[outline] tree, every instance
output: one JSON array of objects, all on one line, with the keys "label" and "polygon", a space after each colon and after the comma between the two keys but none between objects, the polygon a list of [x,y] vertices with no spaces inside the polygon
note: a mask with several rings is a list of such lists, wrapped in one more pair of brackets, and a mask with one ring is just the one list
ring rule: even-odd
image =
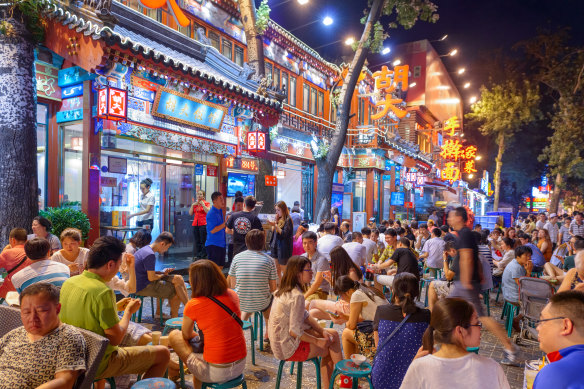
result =
[{"label": "tree", "polygon": [[35,44],[43,40],[44,25],[40,16],[43,5],[40,0],[32,0],[22,1],[10,0],[0,5],[0,64],[0,75],[0,126],[2,133],[0,140],[0,248],[7,243],[10,230],[16,227],[28,228],[31,224],[32,220],[38,213],[38,186],[36,153],[37,149],[36,122],[36,86],[33,81],[34,51]]},{"label": "tree", "polygon": [[545,93],[554,100],[554,107],[551,116],[550,127],[555,131],[549,139],[550,143],[539,157],[541,161],[547,161],[550,172],[554,180],[554,187],[551,199],[550,212],[557,212],[562,191],[568,178],[573,177],[583,178],[581,174],[583,161],[582,155],[584,132],[582,125],[584,117],[584,96],[582,92],[582,86],[584,74],[584,49],[580,47],[573,47],[568,44],[569,36],[565,28],[552,34],[548,31],[542,31],[532,40],[520,43],[518,47],[524,51],[535,75],[534,79],[542,85]]},{"label": "tree", "polygon": [[[270,9],[267,4],[267,0],[263,0],[259,8],[256,11],[255,0],[240,0],[239,3],[241,17],[247,42],[248,64],[254,69],[256,79],[259,80],[265,76],[265,66],[262,35],[267,27]],[[256,185],[256,193],[259,200],[263,202],[263,208],[264,212],[271,213],[274,208],[275,198],[275,192],[274,187],[265,186],[264,176],[273,175],[273,169],[272,162],[262,158],[258,158],[258,174],[260,178]]]},{"label": "tree", "polygon": [[495,188],[494,193],[494,209],[498,210],[500,195],[502,159],[507,145],[520,127],[538,119],[540,115],[538,106],[540,100],[538,88],[533,86],[526,80],[521,83],[511,80],[498,84],[494,84],[489,88],[482,86],[480,100],[471,106],[472,112],[466,115],[467,118],[481,122],[479,130],[482,134],[495,137],[498,149],[494,177]]}]

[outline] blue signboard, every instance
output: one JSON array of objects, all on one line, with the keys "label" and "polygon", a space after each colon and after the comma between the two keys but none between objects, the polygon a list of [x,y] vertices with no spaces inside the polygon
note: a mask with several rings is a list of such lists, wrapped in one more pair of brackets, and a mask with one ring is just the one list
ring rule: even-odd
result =
[{"label": "blue signboard", "polygon": [[203,165],[201,164],[196,164],[195,167],[195,175],[203,175]]},{"label": "blue signboard", "polygon": [[395,186],[400,186],[400,180],[401,179],[397,178],[395,180]]},{"label": "blue signboard", "polygon": [[83,84],[77,84],[79,85],[74,85],[62,88],[61,90],[62,92],[62,97],[63,99],[81,96],[83,95]]},{"label": "blue signboard", "polygon": [[393,165],[393,161],[387,160],[385,160],[385,170],[387,171],[391,171],[392,165]]},{"label": "blue signboard", "polygon": [[153,91],[134,86],[133,89],[133,97],[151,102],[154,102],[155,98],[155,92]]},{"label": "blue signboard", "polygon": [[226,108],[216,104],[210,103],[164,88],[159,88],[152,111],[152,115],[164,118],[178,122],[199,127],[213,131],[218,132],[220,131],[224,118],[227,112]]},{"label": "blue signboard", "polygon": [[403,206],[405,202],[405,194],[402,192],[392,192],[391,195],[390,205],[393,206]]},{"label": "blue signboard", "polygon": [[87,80],[92,80],[96,78],[96,74],[89,74],[88,72],[77,66],[60,70],[59,69],[58,78],[58,84],[60,87],[64,87],[79,84]]},{"label": "blue signboard", "polygon": [[83,119],[83,109],[76,109],[72,110],[65,111],[59,112],[57,112],[56,117],[56,119],[57,123],[61,123],[65,122],[81,120]]},{"label": "blue signboard", "polygon": [[344,185],[342,184],[337,184],[333,183],[332,186],[332,192],[339,193],[343,193],[344,191]]}]

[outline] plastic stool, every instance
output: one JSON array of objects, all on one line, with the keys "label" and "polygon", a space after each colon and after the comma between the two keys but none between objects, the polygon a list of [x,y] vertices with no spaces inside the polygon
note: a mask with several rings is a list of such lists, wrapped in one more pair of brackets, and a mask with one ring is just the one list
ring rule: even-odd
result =
[{"label": "plastic stool", "polygon": [[[115,377],[109,377],[109,378],[105,378],[106,382],[110,385],[110,389],[116,389]],[[95,387],[94,383],[101,380],[95,380],[93,383],[92,387]]]},{"label": "plastic stool", "polygon": [[519,307],[505,300],[501,316],[501,320],[505,318],[505,322],[504,326],[507,331],[508,337],[511,337],[513,328],[513,320],[515,316],[519,314]]},{"label": "plastic stool", "polygon": [[371,371],[372,367],[369,363],[365,361],[361,365],[357,366],[351,359],[346,359],[338,362],[335,366],[331,379],[329,388],[334,389],[334,385],[336,376],[341,374],[352,378],[352,389],[358,389],[358,382],[359,378],[366,378],[369,384],[370,388],[374,388],[371,379]]},{"label": "plastic stool", "polygon": [[[136,319],[135,315],[136,314],[132,315],[132,321],[134,321],[138,323],[141,323],[142,319],[142,313],[144,302],[144,298],[145,296],[136,295],[134,294],[130,294],[130,297],[140,299],[141,303],[140,307],[137,314],[137,320],[134,319]],[[163,303],[163,299],[158,299],[159,303],[160,317],[160,327],[164,327],[163,311],[162,308]],[[152,317],[154,320],[155,316],[154,297],[150,297],[152,310]]]},{"label": "plastic stool", "polygon": [[170,380],[165,378],[161,378],[157,377],[158,378],[150,378],[138,381],[130,387],[133,389],[148,389],[152,388],[161,389],[176,389],[176,384]]},{"label": "plastic stool", "polygon": [[165,323],[164,328],[162,332],[162,336],[168,335],[171,331],[176,329],[181,331],[182,327],[183,318],[179,317],[178,318],[174,318],[168,319]]},{"label": "plastic stool", "polygon": [[[317,384],[316,389],[321,389],[320,364],[319,358],[313,358],[303,362],[296,362],[298,365],[297,370],[296,389],[302,389],[302,375],[303,363],[309,361],[313,362],[315,366],[316,370],[316,376]],[[279,364],[277,379],[275,389],[279,389],[280,385],[283,368],[287,360],[281,360]]]},{"label": "plastic stool", "polygon": [[251,346],[252,360],[252,364],[255,365],[255,333],[254,328],[251,322],[252,321],[243,321],[243,330],[250,330]]},{"label": "plastic stool", "polygon": [[[264,350],[263,325],[263,316],[262,312],[254,312],[253,316],[254,318],[254,334],[256,340],[257,338],[259,345],[259,350],[262,351]],[[258,335],[258,328],[259,330],[259,338]]]},{"label": "plastic stool", "polygon": [[424,286],[426,287],[425,294],[424,306],[427,307],[428,305],[428,293],[429,287],[431,282],[435,280],[434,278],[427,279],[421,278],[420,279],[420,291],[419,296],[421,296],[422,288],[423,290]]},{"label": "plastic stool", "polygon": [[217,389],[228,389],[235,388],[240,386],[244,389],[247,389],[247,387],[244,375],[242,374],[234,379],[227,382],[221,384],[217,383],[202,383],[202,389],[210,388]]},{"label": "plastic stool", "polygon": [[495,302],[498,303],[499,296],[502,290],[502,282],[500,282],[499,285],[496,297]]}]

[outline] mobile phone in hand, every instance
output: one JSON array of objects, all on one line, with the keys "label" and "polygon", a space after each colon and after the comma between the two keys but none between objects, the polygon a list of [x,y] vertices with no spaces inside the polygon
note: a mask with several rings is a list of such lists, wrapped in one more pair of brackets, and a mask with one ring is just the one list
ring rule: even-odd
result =
[{"label": "mobile phone in hand", "polygon": [[327,310],[325,312],[336,318],[338,318],[341,316],[336,313],[328,310]]}]

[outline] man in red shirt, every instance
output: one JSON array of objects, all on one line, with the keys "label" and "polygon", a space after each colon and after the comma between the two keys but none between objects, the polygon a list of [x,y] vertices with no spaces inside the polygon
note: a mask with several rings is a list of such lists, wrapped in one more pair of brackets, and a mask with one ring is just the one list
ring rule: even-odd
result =
[{"label": "man in red shirt", "polygon": [[16,290],[11,281],[12,276],[18,271],[25,267],[30,265],[33,262],[25,256],[24,245],[27,240],[27,233],[25,229],[21,228],[13,228],[9,235],[9,245],[0,254],[0,269],[5,269],[8,275],[0,288],[0,298],[5,298],[8,292]]}]

